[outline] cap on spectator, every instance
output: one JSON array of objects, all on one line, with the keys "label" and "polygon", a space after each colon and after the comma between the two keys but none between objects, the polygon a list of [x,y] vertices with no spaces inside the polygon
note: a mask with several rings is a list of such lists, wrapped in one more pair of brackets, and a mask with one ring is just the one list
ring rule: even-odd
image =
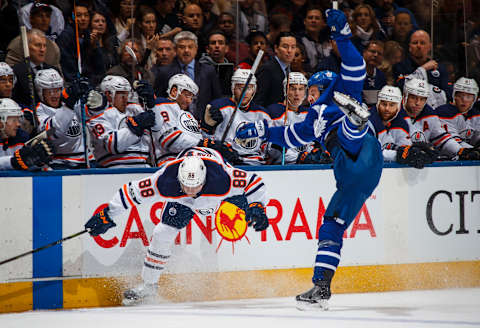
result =
[{"label": "cap on spectator", "polygon": [[38,3],[34,3],[30,11],[30,16],[36,15],[37,14],[42,11],[46,11],[49,13],[53,12],[52,11],[52,9],[48,4],[37,2]]},{"label": "cap on spectator", "polygon": [[261,36],[265,39],[267,40],[266,34],[259,30],[251,30],[251,31],[245,39],[245,40],[248,44],[252,44],[251,43],[256,36]]}]

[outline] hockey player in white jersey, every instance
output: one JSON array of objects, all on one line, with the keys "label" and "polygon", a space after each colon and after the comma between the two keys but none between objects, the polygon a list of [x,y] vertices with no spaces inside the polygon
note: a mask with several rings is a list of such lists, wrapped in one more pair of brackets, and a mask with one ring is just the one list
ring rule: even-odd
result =
[{"label": "hockey player in white jersey", "polygon": [[[81,107],[74,104],[78,101],[79,95],[72,89],[80,87],[77,85],[73,85],[65,90],[62,100],[62,92],[64,84],[63,79],[56,69],[44,69],[37,72],[34,82],[36,90],[40,100],[36,107],[36,112],[39,124],[39,131],[48,131],[52,129],[54,131],[49,138],[51,140],[55,150],[55,154],[50,165],[53,169],[77,169],[86,168],[82,130],[81,123]],[[93,160],[93,154],[89,154],[89,161]]]},{"label": "hockey player in white jersey", "polygon": [[[96,91],[90,91],[87,103],[91,117],[86,121],[92,136],[94,148],[94,152],[98,167],[149,167],[148,161],[150,154],[150,137],[146,131],[155,124],[155,114],[149,110],[145,111],[138,105],[129,105],[128,100],[131,89],[130,83],[124,77],[109,75],[102,80],[100,88],[105,98]],[[95,111],[100,111],[96,116]]]},{"label": "hockey player in white jersey", "polygon": [[196,147],[184,150],[177,159],[167,162],[152,176],[125,184],[115,195],[106,208],[96,214],[86,223],[85,227],[92,236],[102,234],[116,225],[114,221],[122,213],[130,210],[133,206],[158,201],[166,201],[162,214],[162,220],[154,229],[152,238],[146,254],[142,271],[143,284],[124,293],[123,305],[131,305],[141,302],[144,298],[153,296],[157,294],[158,280],[172,253],[171,247],[178,232],[188,224],[195,214],[199,215],[214,214],[226,201],[238,207],[235,212],[257,231],[265,230],[269,225],[264,208],[266,200],[265,187],[261,178],[254,173],[237,169],[225,162],[219,153],[209,148]]},{"label": "hockey player in white jersey", "polygon": [[203,138],[198,122],[192,114],[188,110],[190,105],[195,99],[198,93],[198,87],[192,79],[184,74],[176,74],[169,79],[167,93],[169,98],[157,98],[156,103],[152,110],[155,114],[155,124],[152,128],[152,132],[155,145],[157,166],[161,165],[166,161],[173,159],[184,149],[196,146],[203,146],[212,148],[218,151],[232,164],[237,164],[239,158],[232,149],[213,140],[208,138]]},{"label": "hockey player in white jersey", "polygon": [[21,123],[23,116],[20,106],[14,101],[8,98],[0,98],[0,170],[38,170],[44,165],[50,163],[53,153],[53,148],[50,142],[45,140],[41,140],[33,145],[25,145],[28,139],[28,134],[20,128]]},{"label": "hockey player in white jersey", "polygon": [[[236,131],[247,123],[263,120],[271,121],[271,117],[268,115],[263,107],[252,102],[252,100],[255,95],[257,86],[255,76],[253,76],[248,86],[243,99],[236,113],[232,123],[227,133],[224,141],[230,144],[234,150],[238,152],[244,164],[251,165],[266,164],[266,149],[267,143],[259,140],[253,140],[249,142],[241,143],[237,143],[235,140]],[[206,108],[204,118],[201,122],[201,128],[207,136],[214,137],[215,140],[221,140],[230,119],[233,114],[240,99],[243,88],[247,80],[250,70],[246,69],[237,69],[232,76],[231,83],[232,98],[221,98],[213,100]]]},{"label": "hockey player in white jersey", "polygon": [[460,77],[455,83],[453,89],[453,102],[439,107],[435,110],[439,117],[444,128],[463,148],[459,155],[459,159],[464,160],[480,160],[480,148],[474,147],[475,143],[472,140],[475,134],[474,130],[479,130],[480,127],[476,127],[472,124],[475,120],[472,115],[471,110],[477,98],[479,90],[476,80],[464,77]]},{"label": "hockey player in white jersey", "polygon": [[412,79],[407,79],[404,86],[403,105],[405,112],[403,116],[409,127],[409,132],[412,143],[420,142],[434,144],[432,145],[441,152],[439,153],[449,159],[457,160],[463,151],[464,147],[455,140],[442,126],[439,118],[435,111],[427,104],[427,99],[429,95],[429,87],[428,82],[414,78]]}]

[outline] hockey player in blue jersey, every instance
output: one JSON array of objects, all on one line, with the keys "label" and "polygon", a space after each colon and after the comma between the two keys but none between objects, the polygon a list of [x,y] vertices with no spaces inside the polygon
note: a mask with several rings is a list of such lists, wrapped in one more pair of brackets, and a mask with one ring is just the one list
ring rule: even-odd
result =
[{"label": "hockey player in blue jersey", "polygon": [[247,125],[237,133],[237,139],[244,140],[255,137],[264,139],[285,147],[296,147],[315,140],[324,144],[334,159],[334,172],[337,189],[330,201],[318,234],[319,240],[312,281],[314,285],[313,288],[295,297],[299,308],[310,306],[328,309],[328,301],[331,296],[330,287],[332,279],[340,261],[340,254],[343,242],[342,236],[380,180],[383,164],[382,150],[378,141],[368,130],[369,111],[366,105],[360,103],[362,94],[363,84],[366,73],[364,60],[349,40],[351,32],[344,13],[337,10],[326,10],[327,22],[331,29],[331,36],[336,41],[342,60],[340,74],[330,82],[325,90],[311,107],[304,121],[284,127],[269,127],[263,122],[257,122]]}]

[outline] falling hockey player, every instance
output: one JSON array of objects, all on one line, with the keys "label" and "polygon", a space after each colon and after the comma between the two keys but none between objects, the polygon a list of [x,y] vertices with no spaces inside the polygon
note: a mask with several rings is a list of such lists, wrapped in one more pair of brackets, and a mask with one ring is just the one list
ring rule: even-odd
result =
[{"label": "falling hockey player", "polygon": [[237,132],[236,138],[247,141],[252,138],[259,138],[286,147],[298,147],[314,140],[323,143],[334,159],[334,172],[337,189],[330,201],[318,234],[319,239],[312,282],[314,287],[296,297],[298,307],[302,309],[308,307],[328,308],[328,300],[331,296],[330,285],[340,261],[340,254],[343,242],[342,236],[380,180],[383,164],[382,152],[379,142],[368,130],[369,111],[366,105],[360,103],[366,64],[361,56],[350,41],[351,31],[343,12],[336,10],[326,10],[327,22],[331,29],[331,37],[336,41],[342,60],[340,75],[331,80],[330,84],[311,107],[304,121],[284,127],[268,127],[264,121],[248,124]]},{"label": "falling hockey player", "polygon": [[106,208],[95,214],[84,226],[93,237],[105,232],[116,225],[113,220],[120,216],[123,212],[128,211],[134,206],[149,202],[158,201],[158,197],[167,202],[163,210],[161,222],[156,225],[151,241],[146,254],[142,271],[143,284],[137,287],[124,292],[123,305],[132,305],[140,303],[144,300],[155,297],[158,287],[157,282],[172,252],[171,247],[177,234],[182,228],[186,227],[195,214],[199,214],[207,208],[218,209],[224,201],[234,204],[243,211],[247,223],[257,231],[265,230],[269,224],[264,208],[266,199],[264,182],[256,174],[237,169],[225,162],[218,152],[209,148],[195,147],[184,150],[177,158],[162,165],[158,171],[150,177],[137,181],[127,183],[117,192]]}]

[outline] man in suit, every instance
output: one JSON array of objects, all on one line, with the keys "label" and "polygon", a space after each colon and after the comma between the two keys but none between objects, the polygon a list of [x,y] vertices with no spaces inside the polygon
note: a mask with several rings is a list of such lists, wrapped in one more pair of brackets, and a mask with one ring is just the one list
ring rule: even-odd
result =
[{"label": "man in suit", "polygon": [[257,81],[259,88],[254,99],[255,103],[263,106],[267,106],[284,100],[283,89],[283,81],[286,75],[286,72],[290,72],[290,65],[294,58],[296,47],[297,45],[295,36],[290,32],[281,32],[276,39],[274,47],[275,56],[260,67],[256,75]]},{"label": "man in suit", "polygon": [[176,49],[176,57],[171,65],[163,66],[158,68],[154,85],[156,96],[167,97],[166,91],[168,87],[168,82],[171,76],[181,73],[188,75],[199,87],[199,91],[196,100],[190,105],[189,110],[195,117],[198,121],[202,118],[206,106],[212,99],[220,98],[222,94],[220,84],[214,68],[210,65],[201,63],[195,60],[198,49],[198,41],[196,36],[192,32],[186,31],[182,31],[175,36],[174,41]]}]

